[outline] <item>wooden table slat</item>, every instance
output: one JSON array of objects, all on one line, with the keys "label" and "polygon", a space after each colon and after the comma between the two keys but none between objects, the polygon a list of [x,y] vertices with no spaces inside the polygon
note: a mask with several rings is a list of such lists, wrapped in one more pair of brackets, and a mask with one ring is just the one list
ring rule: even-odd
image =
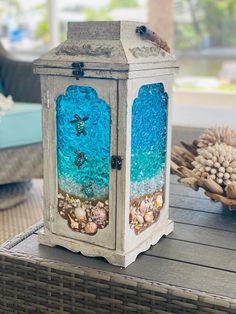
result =
[{"label": "wooden table slat", "polygon": [[192,190],[191,188],[185,187],[181,184],[171,184],[170,190],[170,194],[172,194],[184,196],[190,196],[195,198],[196,199],[202,199],[200,198],[206,199],[206,197],[203,189],[200,189],[197,191]]},{"label": "wooden table slat", "polygon": [[171,217],[174,221],[191,225],[203,226],[216,229],[229,231],[234,232],[236,233],[236,215],[232,216],[225,216],[211,213],[195,211],[188,209],[171,208]]},{"label": "wooden table slat", "polygon": [[201,198],[197,199],[187,196],[186,196],[171,194],[170,197],[170,203],[172,207],[178,208],[189,209],[197,211],[202,211],[210,213],[214,213],[222,215],[225,215],[233,217],[236,215],[234,213],[229,211],[227,207],[222,205],[221,203],[214,203],[206,199]]},{"label": "wooden table slat", "polygon": [[196,243],[203,244],[210,246],[229,249],[236,250],[236,237],[235,232],[226,231],[197,226],[184,224],[175,222],[175,227],[174,232],[169,235],[168,234],[168,238],[173,238],[173,239]]},{"label": "wooden table slat", "polygon": [[152,256],[165,258],[173,260],[181,261],[192,264],[197,265],[210,267],[212,268],[224,270],[232,272],[236,272],[236,250],[230,250],[223,248],[210,247],[206,245],[199,244],[176,240],[172,238],[165,238],[160,241],[158,245],[152,247],[146,254]]}]

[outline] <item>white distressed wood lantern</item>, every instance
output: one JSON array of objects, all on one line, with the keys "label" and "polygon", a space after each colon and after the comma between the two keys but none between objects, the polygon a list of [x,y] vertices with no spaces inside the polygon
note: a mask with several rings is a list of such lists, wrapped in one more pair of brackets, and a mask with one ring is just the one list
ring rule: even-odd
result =
[{"label": "white distressed wood lantern", "polygon": [[158,37],[138,22],[83,22],[68,24],[68,39],[57,47],[34,62],[34,70],[41,78],[42,103],[43,107],[44,155],[44,220],[45,224],[44,231],[39,234],[40,243],[51,246],[58,245],[87,256],[103,256],[112,264],[126,267],[136,259],[137,255],[156,243],[162,236],[170,233],[173,229],[173,222],[168,219],[170,141],[171,135],[170,118],[173,75],[177,67],[175,57],[170,54]]}]

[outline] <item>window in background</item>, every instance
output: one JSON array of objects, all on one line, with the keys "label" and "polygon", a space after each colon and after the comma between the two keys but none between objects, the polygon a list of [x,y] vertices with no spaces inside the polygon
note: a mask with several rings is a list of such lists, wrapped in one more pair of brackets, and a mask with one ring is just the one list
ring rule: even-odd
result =
[{"label": "window in background", "polygon": [[47,30],[48,30],[48,26],[45,18],[47,13],[46,10],[46,1],[33,0],[29,1],[17,0],[10,0],[6,1],[0,1],[0,35],[1,41],[5,47],[13,52],[17,52],[22,53],[29,51],[42,51],[43,44],[47,44],[49,40]]},{"label": "window in background", "polygon": [[176,81],[177,88],[185,89],[198,90],[236,91],[236,31],[236,0],[174,0],[174,7],[175,41],[175,47],[180,67],[180,74]]},{"label": "window in background", "polygon": [[110,20],[134,20],[147,21],[147,0],[101,0],[97,1],[91,0],[75,0],[71,1],[63,0],[9,0],[0,2],[0,37],[3,44],[7,49],[15,53],[19,57],[25,59],[32,59],[36,57],[66,39],[67,23],[69,21]]}]

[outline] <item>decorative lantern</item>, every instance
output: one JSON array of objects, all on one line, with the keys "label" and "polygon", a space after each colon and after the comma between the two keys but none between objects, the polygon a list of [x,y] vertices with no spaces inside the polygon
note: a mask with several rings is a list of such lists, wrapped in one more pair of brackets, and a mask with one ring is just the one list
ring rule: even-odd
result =
[{"label": "decorative lantern", "polygon": [[44,140],[44,230],[39,235],[40,243],[51,246],[58,245],[87,256],[103,256],[112,264],[125,267],[134,261],[139,253],[146,250],[163,236],[169,234],[173,229],[173,222],[168,219],[169,169],[171,128],[170,127],[170,109],[173,77],[176,67],[175,59],[161,43],[156,35],[136,22],[83,22],[68,24],[68,39],[63,43],[34,62],[34,71],[40,75],[42,95]]}]

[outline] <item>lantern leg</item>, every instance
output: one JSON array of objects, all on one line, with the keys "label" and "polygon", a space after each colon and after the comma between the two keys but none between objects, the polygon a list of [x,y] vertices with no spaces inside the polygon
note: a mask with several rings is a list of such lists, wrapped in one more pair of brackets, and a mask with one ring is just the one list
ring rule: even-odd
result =
[{"label": "lantern leg", "polygon": [[85,256],[92,257],[104,257],[109,263],[117,266],[126,267],[135,261],[138,255],[143,252],[147,250],[158,242],[162,236],[170,234],[173,230],[174,224],[172,220],[167,220],[167,223],[157,230],[157,232],[153,234],[153,237],[149,238],[142,243],[137,245],[137,247],[132,250],[128,252],[122,252],[97,246],[92,244],[56,235],[52,233],[45,228],[39,232],[38,236],[39,238],[39,243],[51,247],[56,246],[60,246],[70,250],[75,253],[80,253]]}]

